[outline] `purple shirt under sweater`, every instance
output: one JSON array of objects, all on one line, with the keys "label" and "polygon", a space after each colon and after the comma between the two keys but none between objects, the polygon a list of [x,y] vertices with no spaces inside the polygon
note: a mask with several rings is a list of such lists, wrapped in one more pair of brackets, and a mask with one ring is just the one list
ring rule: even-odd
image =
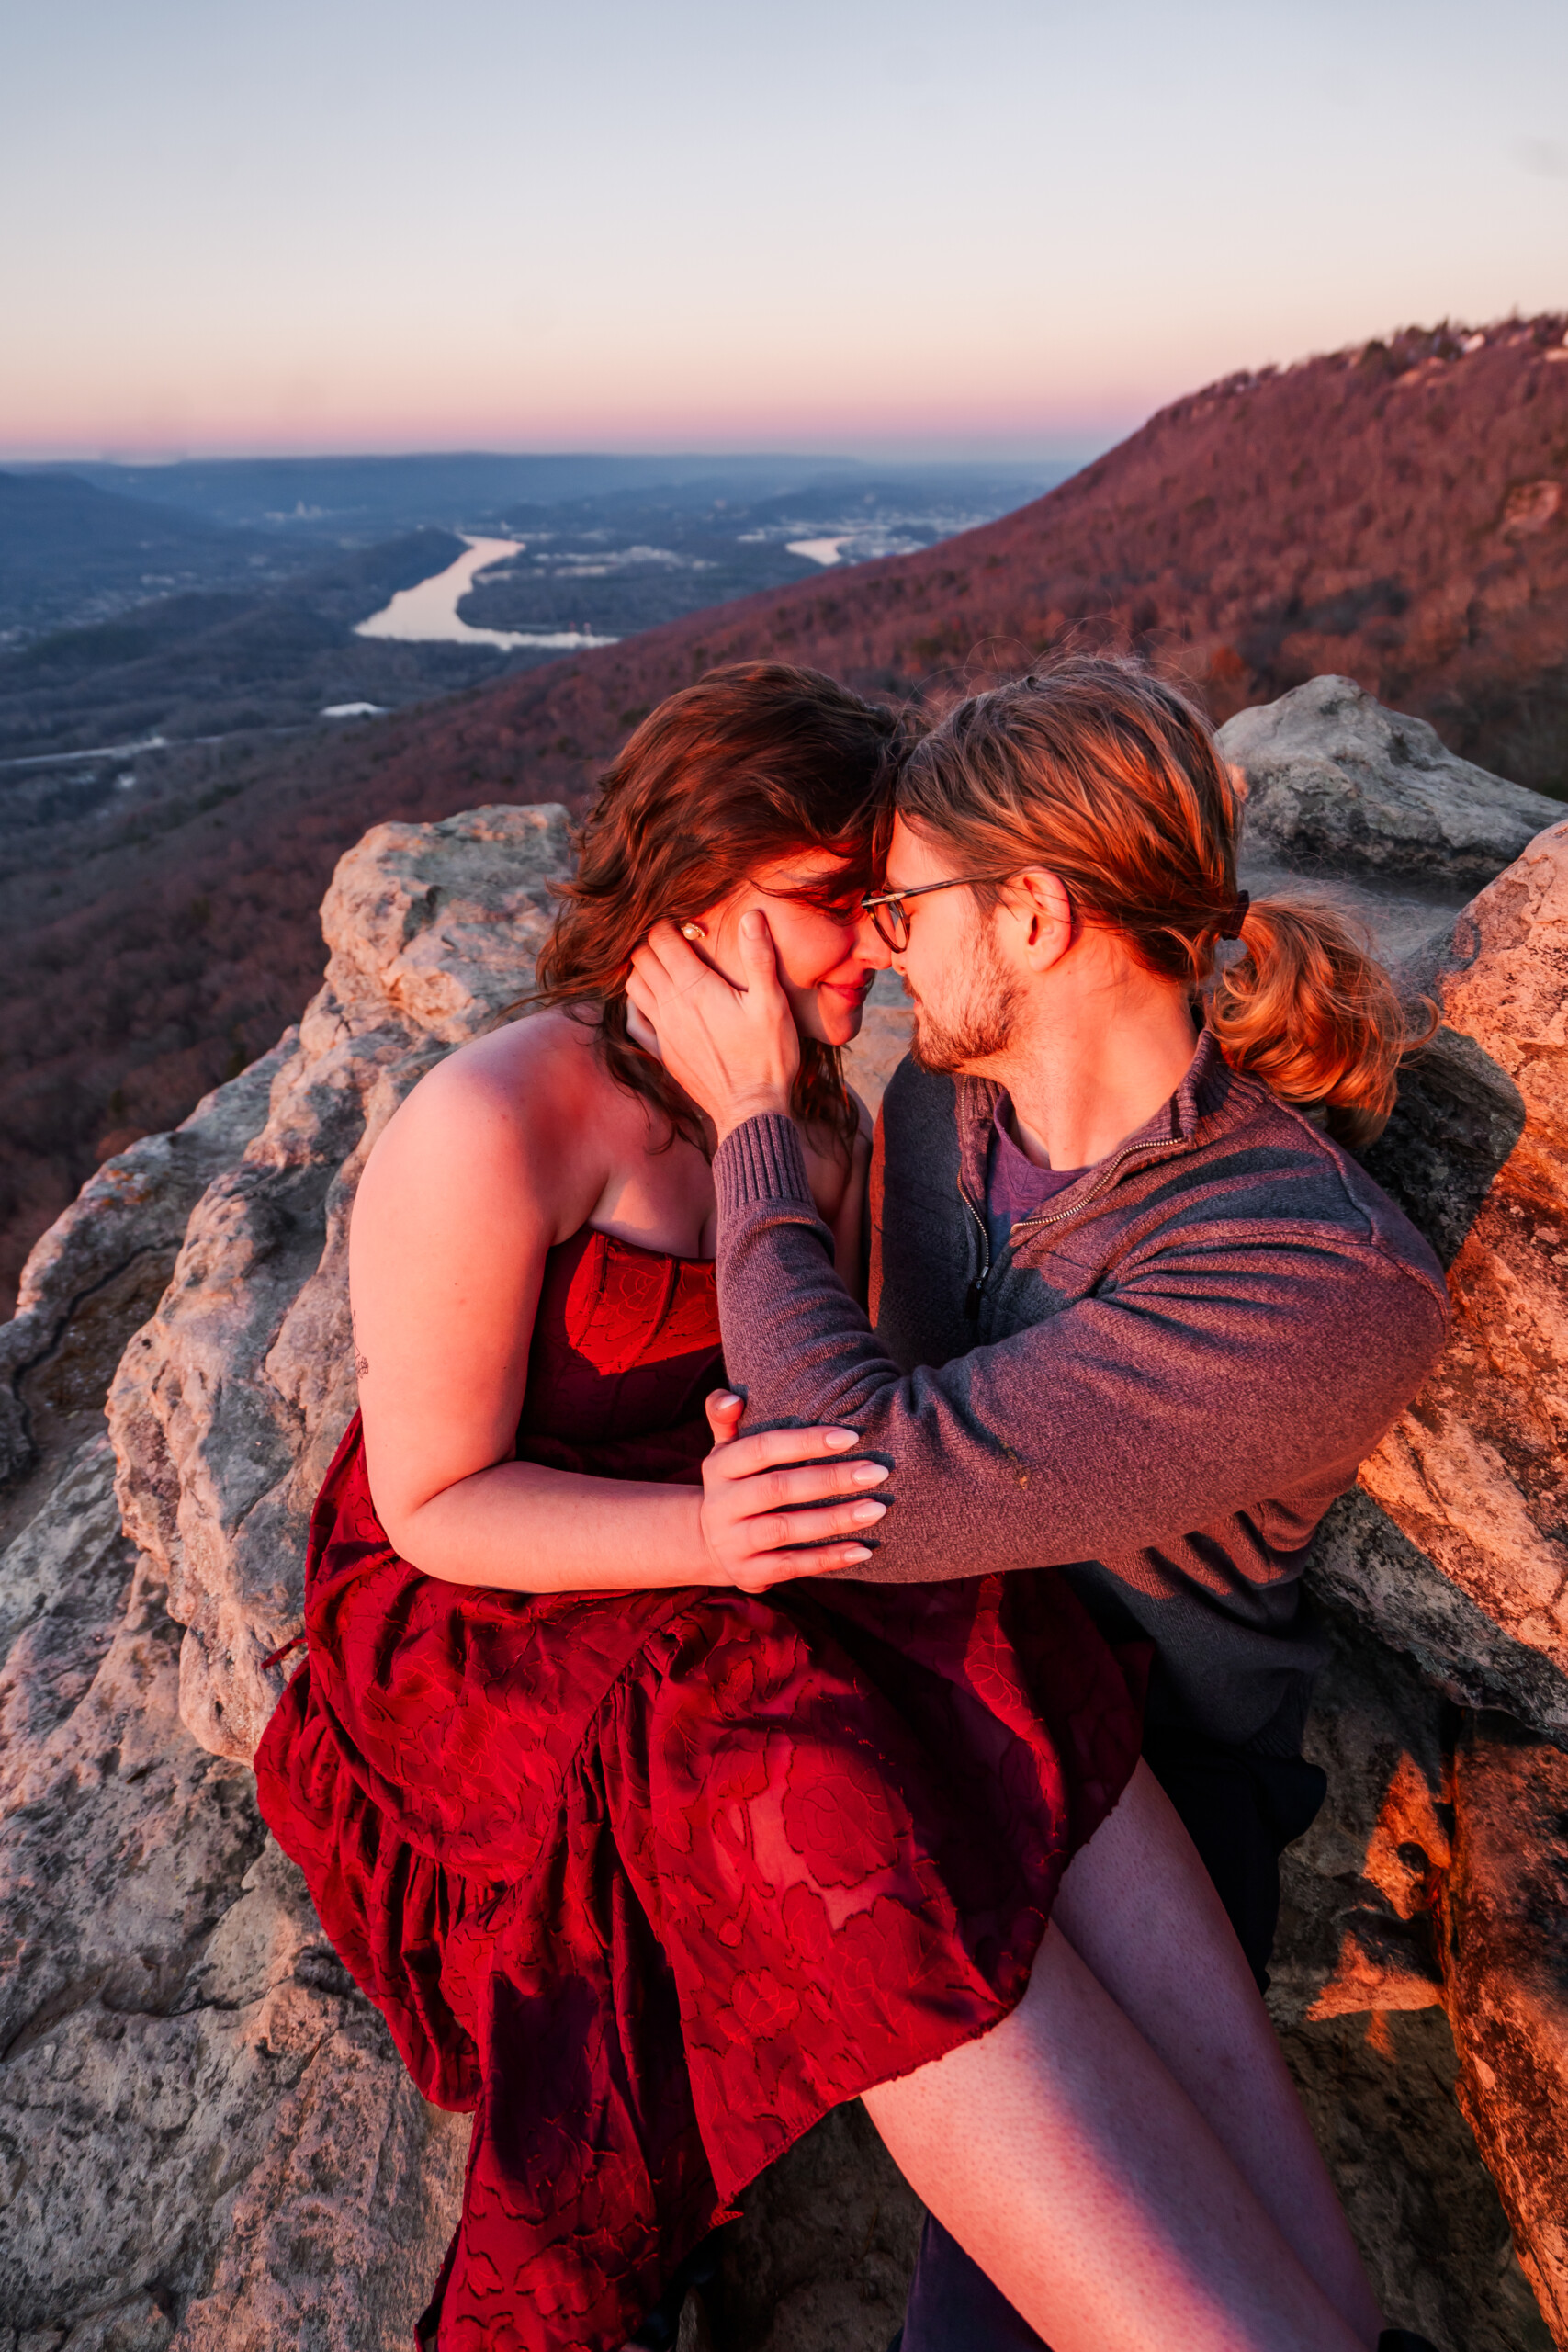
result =
[{"label": "purple shirt under sweater", "polygon": [[1081,1168],[1066,1170],[1038,1166],[1031,1161],[1009,1131],[1012,1114],[1010,1097],[1004,1092],[997,1103],[987,1163],[987,1223],[993,1259],[1008,1244],[1014,1223],[1040,1213],[1055,1197],[1088,1171]]}]

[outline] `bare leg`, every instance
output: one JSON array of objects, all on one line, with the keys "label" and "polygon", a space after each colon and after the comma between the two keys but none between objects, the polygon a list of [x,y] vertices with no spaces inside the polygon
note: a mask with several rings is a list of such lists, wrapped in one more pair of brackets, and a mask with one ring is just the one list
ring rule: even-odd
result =
[{"label": "bare leg", "polygon": [[[1173,2344],[1208,2352],[1349,2352],[1376,2341],[1377,2318],[1348,2320],[1288,2242],[1193,2100],[1055,1925],[1051,1928],[1020,2008],[986,2036],[865,2097],[867,2109],[911,2185],[1032,2325],[1060,2352],[1167,2352]],[[1216,1962],[1210,1914],[1184,1883],[1189,1869],[1214,1898],[1194,1855],[1182,1856],[1125,1896],[1134,1951],[1120,1965],[1138,1999],[1138,1960],[1174,1936],[1187,1964],[1157,1972],[1149,1996],[1206,2007],[1204,1987],[1216,1966],[1245,1971],[1222,1913],[1226,1961]],[[1156,1849],[1171,1844],[1163,1815],[1145,1798],[1153,1778],[1142,1770],[1122,1806],[1073,1866],[1080,1911],[1100,1893],[1098,1871],[1080,1869],[1119,1820]],[[1224,2040],[1227,2010],[1216,2021],[1168,2031],[1188,2066]],[[1100,1853],[1117,1883],[1144,1851],[1140,1844]],[[1276,2133],[1263,2135],[1278,2179],[1284,2176]],[[1267,2019],[1247,1978],[1246,1985],[1267,2034]]]},{"label": "bare leg", "polygon": [[1190,2100],[1056,1928],[1048,1928],[1022,2003],[991,2031],[906,2077],[863,2094],[872,2119],[909,2184],[1055,2352],[1360,2352],[1362,2343],[1308,2277]]},{"label": "bare leg", "polygon": [[1382,2321],[1340,2205],[1285,2064],[1269,2018],[1215,1891],[1174,1808],[1147,1768],[1141,1765],[1117,1809],[1068,1867],[1053,1915],[1054,1921],[1202,2115],[1285,2240],[1357,2335],[1374,2345]]}]

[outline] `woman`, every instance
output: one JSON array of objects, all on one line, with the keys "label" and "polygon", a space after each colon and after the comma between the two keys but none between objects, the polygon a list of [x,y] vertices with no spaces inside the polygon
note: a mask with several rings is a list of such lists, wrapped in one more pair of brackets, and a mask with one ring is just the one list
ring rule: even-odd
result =
[{"label": "woman", "polygon": [[[709,1134],[626,1006],[630,952],[667,915],[716,968],[735,969],[741,921],[765,908],[801,1046],[788,1097],[805,1136],[814,1203],[857,1283],[865,1137],[836,1069],[884,950],[860,908],[903,741],[896,721],[813,673],[759,664],[713,674],[657,710],[608,772],[539,981],[546,1009],[461,1051],[423,1081],[376,1145],[356,1203],[350,1256],[361,1407],[318,1503],[307,1582],[308,1651],[257,1757],[264,1811],[428,2098],[477,2114],[462,2221],[423,2332],[445,2352],[616,2346],[739,2190],[834,2103],[874,2090],[877,2125],[894,2141],[939,2078],[975,2074],[964,2146],[1006,2201],[1017,2169],[1010,2132],[1038,2126],[1042,2096],[1066,2137],[1055,2213],[1020,2205],[1018,2227],[1058,2226],[1088,2258],[1079,2308],[1050,2311],[1061,2342],[1344,2351],[1374,2339],[1377,2316],[1224,1919],[1142,1768],[1127,1672],[1056,1577],[1015,1576],[888,1592],[815,1579],[863,1564],[881,1467],[837,1461],[854,1433],[830,1428],[733,1441],[739,1407],[720,1389]],[[1197,1990],[1181,2015],[1202,2065],[1258,2076],[1294,2218],[1288,2243],[1134,2022],[1044,1930],[1056,1899],[1087,1946],[1097,1910],[1182,1953]],[[818,1504],[808,1548],[779,1549],[779,1507]]]}]

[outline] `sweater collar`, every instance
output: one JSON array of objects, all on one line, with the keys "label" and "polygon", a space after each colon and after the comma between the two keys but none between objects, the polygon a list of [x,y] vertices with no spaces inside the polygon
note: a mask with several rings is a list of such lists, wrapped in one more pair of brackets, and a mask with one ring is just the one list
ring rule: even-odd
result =
[{"label": "sweater collar", "polygon": [[[1213,1033],[1205,1026],[1181,1083],[1148,1121],[1061,1195],[1059,1206],[1066,1213],[1102,1184],[1113,1181],[1122,1161],[1134,1159],[1142,1167],[1167,1152],[1173,1155],[1210,1139],[1245,1115],[1247,1087],[1224,1061]],[[994,1080],[963,1076],[956,1080],[961,1188],[973,1205],[981,1205],[985,1200],[989,1135],[1004,1089]]]}]

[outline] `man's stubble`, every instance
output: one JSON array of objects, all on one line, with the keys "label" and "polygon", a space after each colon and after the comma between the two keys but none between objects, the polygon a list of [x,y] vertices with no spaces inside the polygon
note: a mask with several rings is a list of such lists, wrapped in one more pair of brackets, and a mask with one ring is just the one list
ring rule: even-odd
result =
[{"label": "man's stubble", "polygon": [[1021,995],[1017,981],[1004,965],[995,944],[991,922],[976,908],[957,959],[951,991],[938,1011],[928,999],[917,999],[910,1055],[917,1067],[933,1073],[953,1073],[1003,1052],[1013,1038]]}]

